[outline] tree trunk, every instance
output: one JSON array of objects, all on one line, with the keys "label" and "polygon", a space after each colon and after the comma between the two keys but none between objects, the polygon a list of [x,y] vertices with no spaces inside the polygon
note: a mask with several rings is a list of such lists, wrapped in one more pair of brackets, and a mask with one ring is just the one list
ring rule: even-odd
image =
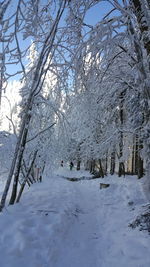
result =
[{"label": "tree trunk", "polygon": [[91,160],[90,163],[90,173],[94,173],[95,169],[95,160]]},{"label": "tree trunk", "polygon": [[[145,14],[146,10],[146,8],[145,4],[143,0],[130,0],[133,5],[134,10],[133,8],[134,13],[136,16],[139,27],[141,34],[145,49],[146,49],[148,56],[150,53],[150,38],[148,32],[149,34],[148,19],[148,8],[147,10],[147,14]],[[147,7],[149,6],[150,9],[150,2],[149,0],[145,0],[147,1]],[[147,16],[147,21],[146,19]],[[143,7],[144,5],[144,9]]]},{"label": "tree trunk", "polygon": [[105,162],[105,175],[107,176],[108,162],[108,152],[106,153]]},{"label": "tree trunk", "polygon": [[125,176],[125,167],[123,162],[119,162],[119,166],[118,175],[120,178],[122,175]]},{"label": "tree trunk", "polygon": [[143,163],[143,161],[140,156],[139,161],[138,165],[139,163],[138,170],[138,179],[142,178],[144,174]]},{"label": "tree trunk", "polygon": [[143,143],[139,138],[138,134],[136,134],[135,139],[135,144],[134,159],[134,167],[135,165],[134,171],[134,175],[135,173],[138,177],[139,178],[143,177],[143,161],[140,154],[142,149],[143,149]]},{"label": "tree trunk", "polygon": [[81,161],[79,159],[77,162],[77,168],[76,169],[77,171],[80,170]]},{"label": "tree trunk", "polygon": [[[19,177],[23,155],[25,149],[27,136],[28,132],[28,128],[27,126],[25,126],[24,131],[22,138],[21,147],[19,151],[17,165],[16,163],[16,168],[14,176],[14,180],[13,185],[11,197],[9,203],[10,205],[14,204],[16,197],[17,193],[17,189],[18,185]],[[31,115],[29,115],[28,114],[27,121],[26,125],[30,126],[29,125],[30,119],[31,119]]]},{"label": "tree trunk", "polygon": [[90,171],[89,162],[89,160],[87,160],[85,164],[85,169],[86,171]]},{"label": "tree trunk", "polygon": [[134,162],[135,168],[135,170],[134,171],[137,176],[138,172],[138,166],[139,152],[138,137],[138,136],[136,133],[135,140],[135,159],[134,157],[135,163]]},{"label": "tree trunk", "polygon": [[134,175],[135,173],[135,139],[133,136],[133,140],[132,153],[131,166],[131,174]]},{"label": "tree trunk", "polygon": [[[0,206],[0,211],[3,211],[2,210],[5,205],[6,200],[11,181],[15,170],[15,178],[14,182],[12,196],[11,194],[10,204],[13,204],[15,200],[17,187],[21,161],[23,156],[23,153],[25,148],[25,144],[28,131],[29,121],[30,123],[29,114],[30,110],[32,109],[32,105],[34,97],[40,92],[39,86],[42,79],[44,79],[43,74],[44,66],[50,54],[53,47],[54,40],[56,35],[58,24],[63,13],[66,5],[67,4],[67,0],[63,0],[65,1],[62,1],[59,7],[56,18],[43,44],[34,75],[31,87],[32,89],[28,98],[26,106],[26,110],[25,114],[23,118],[20,132],[18,140],[16,145],[14,157],[11,166],[8,178],[2,195]],[[23,148],[23,152],[22,153],[21,151]],[[27,126],[27,132],[26,130],[25,126],[26,128]],[[17,161],[17,166],[16,164]]]},{"label": "tree trunk", "polygon": [[113,175],[115,172],[115,152],[112,152],[111,155],[110,170],[110,174]]},{"label": "tree trunk", "polygon": [[100,176],[100,177],[104,178],[104,173],[102,165],[101,159],[99,159],[99,166],[100,170],[99,168]]},{"label": "tree trunk", "polygon": [[143,164],[143,159],[141,157],[140,153],[143,148],[143,143],[140,139],[139,141],[138,152],[138,170],[137,174],[139,179],[143,177],[144,173]]},{"label": "tree trunk", "polygon": [[18,139],[18,141],[17,141],[14,155],[11,166],[8,178],[7,179],[6,183],[2,196],[0,206],[0,213],[5,205],[6,200],[8,192],[12,178],[15,168],[18,157],[18,154],[20,150],[21,146],[22,138],[25,126],[26,120],[26,113],[22,122],[22,125],[20,129],[20,133]]},{"label": "tree trunk", "polygon": [[122,162],[123,150],[123,130],[124,116],[123,111],[124,107],[124,103],[125,91],[124,91],[122,92],[121,92],[119,100],[120,101],[119,106],[119,112],[120,126],[121,130],[120,133],[119,148],[119,166],[118,175],[120,178],[123,174],[125,177],[125,168],[123,160]]},{"label": "tree trunk", "polygon": [[[150,52],[150,38],[149,34],[148,34],[150,30],[149,21],[149,17],[148,12],[150,11],[150,7],[149,0],[148,1],[144,0],[145,1],[137,0],[130,0],[133,5],[133,11],[135,16],[136,16],[139,27],[140,34],[148,57],[143,56],[143,49],[142,45],[141,40],[139,40],[135,31],[134,30],[131,20],[131,18],[128,24],[129,30],[133,37],[134,43],[135,52],[137,57],[138,63],[138,68],[140,72],[140,77],[139,81],[142,89],[140,93],[141,99],[144,104],[144,120],[142,124],[141,125],[141,129],[142,129],[144,133],[143,144],[146,152],[145,154],[146,166],[146,170],[147,184],[149,184],[150,174],[149,176],[150,169],[149,171],[150,161],[150,130],[149,132],[150,126],[150,108],[149,104],[150,98],[150,88],[147,82],[145,82],[149,79],[150,71],[150,62],[149,58]],[[140,156],[138,160],[138,177],[140,178],[143,174],[143,163]],[[149,72],[147,72],[147,66],[146,59],[148,59],[149,68]],[[146,8],[146,2],[148,8]],[[144,13],[147,12],[147,14]]]},{"label": "tree trunk", "polygon": [[34,161],[35,163],[36,156],[38,151],[35,151],[33,158],[33,159],[29,168],[27,172],[26,177],[25,177],[23,182],[20,188],[20,190],[16,200],[16,204],[17,203],[19,202],[24,189],[27,181],[31,172],[31,171],[33,167]]}]

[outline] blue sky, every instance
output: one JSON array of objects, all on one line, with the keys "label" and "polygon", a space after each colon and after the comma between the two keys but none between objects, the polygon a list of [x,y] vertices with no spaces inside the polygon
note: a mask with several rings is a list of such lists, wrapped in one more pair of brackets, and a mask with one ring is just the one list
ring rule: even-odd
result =
[{"label": "blue sky", "polygon": [[100,2],[102,3],[99,3],[92,8],[88,11],[85,19],[85,22],[88,24],[94,25],[99,21],[110,11],[112,7],[108,2],[104,1]]},{"label": "blue sky", "polygon": [[[106,1],[101,1],[103,2],[99,3],[93,7],[88,11],[86,16],[85,19],[85,23],[92,25],[94,25],[104,17],[112,8],[112,6]],[[7,69],[8,72],[14,72],[14,68],[16,68],[16,70],[18,70],[20,69],[19,65],[10,65]],[[22,41],[22,47],[24,47],[30,43],[30,38],[25,39],[27,40]],[[13,80],[14,78],[14,77],[12,77],[11,80]],[[15,3],[16,2],[13,2],[13,6]],[[22,40],[21,38],[20,40]]]}]

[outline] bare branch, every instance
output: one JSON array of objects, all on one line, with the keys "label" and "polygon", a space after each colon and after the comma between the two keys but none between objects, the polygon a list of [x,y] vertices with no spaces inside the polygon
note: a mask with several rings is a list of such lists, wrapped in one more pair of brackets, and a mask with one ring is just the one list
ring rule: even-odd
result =
[{"label": "bare branch", "polygon": [[11,122],[13,129],[13,131],[16,137],[17,137],[16,128],[14,124],[12,119],[7,116],[5,117]]},{"label": "bare branch", "polygon": [[45,129],[36,134],[35,136],[26,141],[26,143],[27,143],[33,140],[40,135],[54,126],[56,123],[54,123]]}]

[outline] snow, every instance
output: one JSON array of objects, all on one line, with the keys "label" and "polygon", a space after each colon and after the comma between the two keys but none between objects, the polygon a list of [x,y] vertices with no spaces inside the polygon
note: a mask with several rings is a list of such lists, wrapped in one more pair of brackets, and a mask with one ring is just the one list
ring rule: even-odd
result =
[{"label": "snow", "polygon": [[[7,207],[0,215],[0,227],[1,231],[0,240],[0,266],[5,267],[74,267],[150,267],[150,261],[149,251],[150,243],[150,237],[146,231],[140,232],[138,228],[133,229],[128,226],[135,218],[147,203],[142,190],[142,185],[144,179],[138,180],[132,176],[127,176],[123,179],[116,176],[109,176],[103,179],[83,180],[76,182],[70,182],[63,177],[90,177],[89,173],[84,171],[71,171],[65,168],[61,168],[54,173],[46,172],[42,183],[36,183],[30,189],[26,189],[19,204]],[[110,183],[109,187],[100,190],[100,183]]]}]

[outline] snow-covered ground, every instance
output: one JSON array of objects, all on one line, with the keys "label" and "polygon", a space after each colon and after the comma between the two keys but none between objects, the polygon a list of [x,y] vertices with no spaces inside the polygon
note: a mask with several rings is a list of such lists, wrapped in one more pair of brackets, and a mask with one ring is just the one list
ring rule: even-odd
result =
[{"label": "snow-covered ground", "polygon": [[[35,184],[29,189],[27,188],[19,204],[6,208],[0,215],[0,227],[1,231],[0,238],[0,267],[100,267],[150,267],[150,235],[146,232],[140,232],[138,228],[134,229],[128,227],[129,224],[143,208],[146,202],[141,186],[142,180],[138,180],[134,177],[119,178],[115,176],[102,179],[86,180],[75,182],[68,181],[63,177],[90,177],[89,173],[84,171],[69,171],[63,167],[53,174],[45,175],[43,182]],[[100,182],[105,183],[110,183],[110,187],[100,190]]]}]

